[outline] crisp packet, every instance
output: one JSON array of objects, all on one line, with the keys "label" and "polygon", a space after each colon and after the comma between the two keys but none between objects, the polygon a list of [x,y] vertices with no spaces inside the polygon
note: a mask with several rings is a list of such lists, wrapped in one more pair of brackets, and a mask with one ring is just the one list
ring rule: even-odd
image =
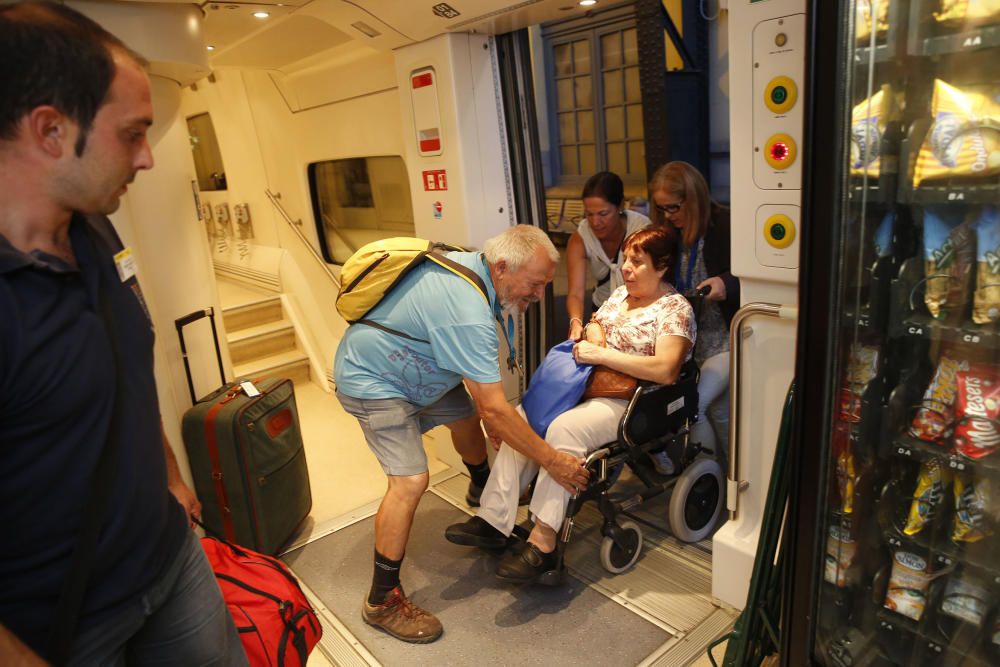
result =
[{"label": "crisp packet", "polygon": [[879,178],[882,161],[882,143],[887,123],[897,119],[900,114],[899,106],[890,86],[886,83],[871,98],[860,101],[852,110],[850,154],[850,169],[852,175],[860,176],[866,173],[871,178]]},{"label": "crisp packet", "polygon": [[964,472],[955,475],[953,490],[955,502],[955,521],[952,533],[952,540],[956,542],[964,542],[971,543],[979,541],[991,533],[986,524],[986,513],[990,505],[992,492],[991,481],[987,478],[979,478],[971,472]]},{"label": "crisp packet", "polygon": [[844,380],[840,393],[840,418],[846,421],[855,423],[861,420],[861,397],[868,384],[878,374],[880,359],[879,348],[875,346],[870,346],[854,343],[850,349]]},{"label": "crisp packet", "polygon": [[945,588],[941,603],[941,612],[971,624],[977,627],[981,627],[986,616],[991,596],[985,584],[977,578],[964,574],[960,576],[951,576]]},{"label": "crisp packet", "polygon": [[925,609],[927,593],[932,576],[929,570],[927,559],[917,554],[897,549],[894,555],[892,568],[884,605],[888,609],[914,620],[920,620]]},{"label": "crisp packet", "polygon": [[978,324],[986,324],[1000,320],[1000,209],[995,206],[983,206],[974,226],[977,238],[977,267],[972,320]]},{"label": "crisp packet", "polygon": [[851,570],[857,551],[857,545],[852,538],[848,529],[841,525],[831,524],[829,528],[824,561],[824,580],[838,587],[845,587],[851,584],[854,577],[850,576]]},{"label": "crisp packet", "polygon": [[837,421],[834,427],[831,445],[836,462],[836,477],[840,499],[841,511],[848,516],[853,513],[854,492],[856,475],[853,449],[850,438],[850,425],[842,421]]},{"label": "crisp packet", "polygon": [[966,360],[958,360],[942,354],[936,371],[922,398],[921,404],[909,428],[909,434],[921,440],[940,443],[952,434],[954,425],[954,405],[957,392],[957,371],[968,369],[969,365]]},{"label": "crisp packet", "polygon": [[937,459],[930,459],[922,463],[918,477],[918,483],[913,495],[913,499],[908,519],[903,532],[907,535],[912,536],[918,534],[935,517],[944,497],[944,487],[948,480],[948,476]]},{"label": "crisp packet", "polygon": [[858,42],[864,42],[869,40],[872,30],[873,7],[875,17],[874,28],[877,36],[886,32],[889,28],[888,17],[889,0],[857,0],[856,5],[855,36]]},{"label": "crisp packet", "polygon": [[935,80],[931,107],[933,122],[917,157],[914,173],[914,188],[926,180],[959,177],[986,177],[1000,172],[1000,105],[994,90],[971,86],[962,91],[940,80]]},{"label": "crisp packet", "polygon": [[934,18],[939,22],[962,21],[987,22],[991,19],[1000,19],[1000,0],[940,0],[940,10],[933,13]]},{"label": "crisp packet", "polygon": [[956,422],[954,442],[956,451],[970,459],[978,459],[993,453],[1000,444],[1000,429],[997,424],[1000,413],[1000,378],[992,365],[978,364],[957,373]]},{"label": "crisp packet", "polygon": [[874,240],[874,249],[878,258],[884,258],[892,255],[893,227],[896,216],[893,211],[889,211],[883,217],[875,231]]},{"label": "crisp packet", "polygon": [[944,319],[953,313],[960,317],[966,303],[966,291],[975,254],[975,241],[971,226],[963,221],[965,215],[962,210],[928,207],[924,210],[923,229],[925,260],[925,289],[924,300],[930,314],[937,319]]}]

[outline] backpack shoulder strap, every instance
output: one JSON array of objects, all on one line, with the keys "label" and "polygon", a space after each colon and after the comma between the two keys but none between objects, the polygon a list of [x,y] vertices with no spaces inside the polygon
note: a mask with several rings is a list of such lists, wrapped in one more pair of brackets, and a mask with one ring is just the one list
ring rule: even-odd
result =
[{"label": "backpack shoulder strap", "polygon": [[479,292],[489,305],[489,299],[486,285],[480,276],[473,270],[457,262],[448,258],[441,252],[439,248],[432,248],[426,255],[426,259],[431,261],[454,273],[476,287]]}]

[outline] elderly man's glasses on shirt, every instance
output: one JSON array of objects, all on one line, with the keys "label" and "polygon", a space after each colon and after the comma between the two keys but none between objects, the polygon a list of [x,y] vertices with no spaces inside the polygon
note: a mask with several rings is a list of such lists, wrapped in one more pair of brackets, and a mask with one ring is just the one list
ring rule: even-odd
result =
[{"label": "elderly man's glasses on shirt", "polygon": [[660,205],[662,204],[655,204],[656,208],[661,212],[667,214],[673,214],[680,210],[685,200],[681,200],[680,202],[668,204]]}]

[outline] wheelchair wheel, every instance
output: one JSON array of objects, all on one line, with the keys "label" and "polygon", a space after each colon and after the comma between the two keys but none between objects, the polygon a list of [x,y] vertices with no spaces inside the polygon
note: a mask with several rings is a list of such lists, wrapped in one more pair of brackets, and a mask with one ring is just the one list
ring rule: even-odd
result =
[{"label": "wheelchair wheel", "polygon": [[600,552],[600,560],[603,567],[612,574],[619,574],[631,568],[638,559],[642,546],[642,533],[640,527],[633,521],[619,521],[619,527],[626,533],[624,547],[619,545],[610,537],[604,537]]},{"label": "wheelchair wheel", "polygon": [[669,521],[672,533],[682,541],[691,543],[700,541],[709,535],[715,527],[724,502],[724,481],[719,463],[715,459],[703,458],[697,460],[683,471],[676,483],[671,496],[669,508]]}]

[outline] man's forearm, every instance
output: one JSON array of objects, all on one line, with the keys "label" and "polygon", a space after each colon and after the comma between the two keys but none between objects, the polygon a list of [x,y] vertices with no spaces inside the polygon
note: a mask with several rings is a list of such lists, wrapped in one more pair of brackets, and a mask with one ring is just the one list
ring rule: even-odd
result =
[{"label": "man's forearm", "polygon": [[161,435],[166,465],[167,477],[168,486],[183,482],[178,463],[170,445],[161,423]]},{"label": "man's forearm", "polygon": [[480,407],[480,415],[490,433],[500,438],[510,447],[531,459],[543,467],[547,467],[551,463],[556,451],[537,435],[525,419],[508,403],[505,401],[496,406]]}]

